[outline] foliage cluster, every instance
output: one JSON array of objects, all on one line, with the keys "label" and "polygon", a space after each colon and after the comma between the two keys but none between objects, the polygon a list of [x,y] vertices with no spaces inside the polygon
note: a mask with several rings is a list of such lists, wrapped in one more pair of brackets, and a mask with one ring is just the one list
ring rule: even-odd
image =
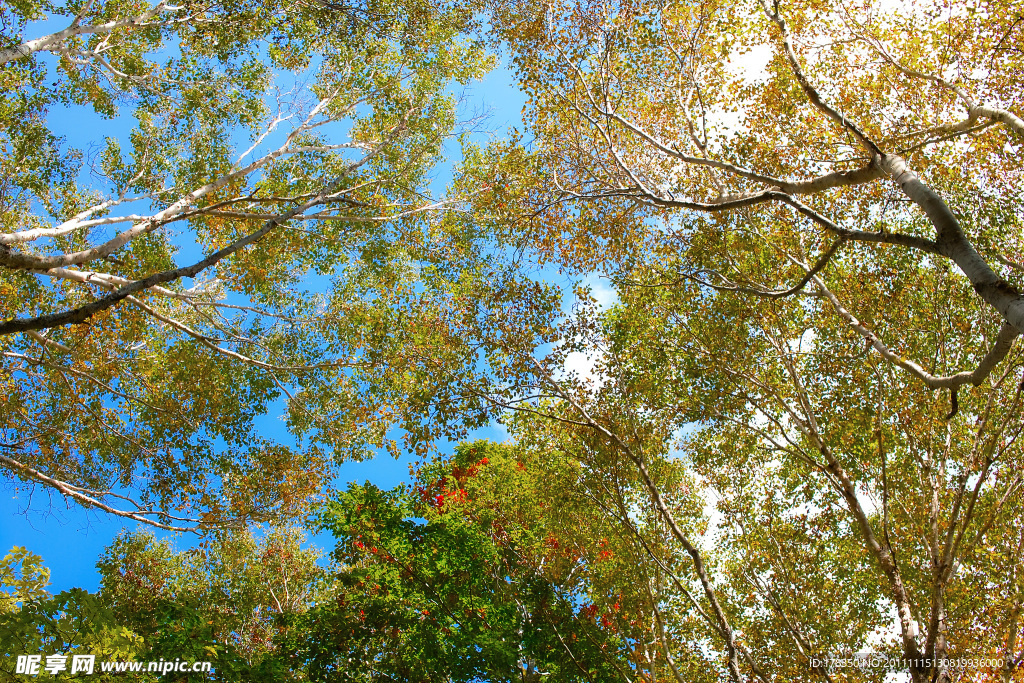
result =
[{"label": "foliage cluster", "polygon": [[[1020,0],[873,2],[786,1],[642,3],[626,0],[447,3],[412,0],[157,5],[98,1],[64,5],[18,3],[2,8],[0,182],[0,383],[1,466],[16,479],[151,526],[198,532],[201,546],[178,554],[146,534],[123,535],[101,560],[102,590],[45,596],[39,560],[18,550],[1,564],[7,592],[0,627],[24,651],[72,643],[143,658],[210,655],[222,680],[683,681],[886,681],[884,669],[833,669],[818,662],[865,649],[901,660],[912,683],[1021,680],[1024,660],[1024,453],[1021,449],[1024,234]],[[451,91],[493,66],[492,48],[503,51],[528,99],[523,133],[474,147]],[[382,450],[422,456],[409,484],[385,492],[369,483],[330,492],[335,464]],[[71,106],[134,119],[130,134],[88,154],[61,141],[50,115]],[[302,519],[338,541],[329,561],[306,549],[290,524]],[[254,434],[255,424],[279,400],[294,446]],[[458,142],[462,152],[446,193],[431,192],[432,175]],[[466,441],[470,431],[498,421],[510,431],[508,444]],[[21,35],[41,17],[66,18],[68,28],[33,39]],[[585,282],[609,280],[616,298],[599,303]],[[437,455],[443,439],[462,443],[450,458]],[[999,661],[960,671],[955,661]],[[87,190],[82,162],[100,179]],[[257,539],[253,522],[279,529]]]}]

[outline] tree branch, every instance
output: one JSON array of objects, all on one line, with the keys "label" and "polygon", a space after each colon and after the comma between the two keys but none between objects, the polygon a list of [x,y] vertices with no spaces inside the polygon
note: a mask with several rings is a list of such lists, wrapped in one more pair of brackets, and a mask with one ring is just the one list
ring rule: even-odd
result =
[{"label": "tree branch", "polygon": [[702,555],[682,530],[668,506],[642,458],[614,432],[606,428],[591,417],[586,409],[562,389],[561,385],[546,372],[537,360],[531,357],[531,360],[544,380],[579,413],[588,426],[604,436],[633,463],[640,475],[646,489],[651,496],[656,508],[668,526],[673,536],[683,547],[689,556],[713,613],[720,626],[722,635],[728,651],[728,668],[735,683],[739,683],[742,679],[739,669],[738,658],[738,650],[734,632],[720,603],[710,577],[707,572]]},{"label": "tree branch", "polygon": [[38,51],[46,50],[61,43],[69,38],[81,35],[110,33],[118,28],[143,25],[159,13],[169,9],[166,0],[161,0],[156,5],[139,15],[128,19],[114,20],[100,24],[80,25],[77,17],[68,28],[0,51],[0,66],[17,59],[27,57]]},{"label": "tree branch", "polygon": [[817,276],[811,275],[812,279],[820,292],[828,299],[839,315],[881,355],[888,361],[902,368],[925,383],[931,389],[956,389],[966,384],[978,386],[990,375],[996,365],[1006,358],[1020,332],[1006,322],[1001,326],[995,342],[973,371],[966,371],[948,376],[935,376],[913,361],[907,360],[892,351],[869,329],[844,307],[838,299]]},{"label": "tree branch", "polygon": [[106,297],[69,311],[23,319],[16,318],[0,324],[0,335],[80,323],[135,293],[140,292],[156,285],[186,277],[192,277],[217,263],[226,257],[258,241],[284,222],[320,203],[324,197],[334,191],[342,183],[343,177],[333,181],[314,198],[266,222],[262,228],[238,240],[192,265],[154,274],[126,285]]},{"label": "tree branch", "polygon": [[[48,476],[38,470],[7,456],[0,455],[0,464],[18,473],[26,478],[36,480],[56,490],[66,497],[70,497],[86,507],[95,507],[111,514],[129,519],[158,528],[170,531],[199,533],[201,526],[185,527],[165,524],[150,518],[146,515],[153,515],[175,519],[163,512],[144,510],[136,504],[137,510],[133,511],[117,509],[100,501],[97,497],[105,495],[113,495],[131,501],[124,496],[118,496],[109,491],[103,492],[97,492],[75,486]],[[184,520],[192,523],[200,520]]]}]

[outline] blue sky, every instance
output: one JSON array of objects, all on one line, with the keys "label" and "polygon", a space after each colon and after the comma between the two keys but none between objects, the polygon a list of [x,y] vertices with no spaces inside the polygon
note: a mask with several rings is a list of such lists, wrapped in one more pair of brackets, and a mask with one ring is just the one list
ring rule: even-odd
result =
[{"label": "blue sky", "polygon": [[[100,512],[86,510],[76,505],[70,505],[59,495],[40,486],[30,486],[9,480],[0,489],[0,552],[4,553],[14,546],[23,546],[42,557],[51,574],[50,591],[54,593],[73,587],[97,590],[99,578],[94,566],[106,546],[124,529],[136,529],[135,523]],[[502,136],[510,126],[521,126],[521,111],[526,97],[513,84],[513,78],[507,69],[499,66],[482,81],[466,88],[464,107],[467,116],[481,111],[491,113],[485,127]],[[68,144],[88,151],[91,145],[99,145],[106,136],[122,137],[126,135],[132,122],[129,112],[111,120],[104,120],[84,108],[77,107],[51,111],[49,122],[52,129],[68,138]],[[408,479],[408,459],[395,460],[386,454],[373,460],[348,463],[341,468],[337,484],[342,487],[348,482],[369,480],[384,489]],[[260,435],[289,442],[283,423],[278,417],[282,408],[280,403],[258,420],[257,430]],[[177,549],[187,548],[199,541],[196,537],[159,533],[161,537],[173,537]],[[504,432],[499,428],[489,428],[473,435],[478,438],[504,439]],[[437,174],[435,190],[440,194],[451,175],[446,168],[440,168]],[[329,550],[330,537],[318,537],[313,541]],[[83,168],[82,181],[86,181],[87,171]]]}]

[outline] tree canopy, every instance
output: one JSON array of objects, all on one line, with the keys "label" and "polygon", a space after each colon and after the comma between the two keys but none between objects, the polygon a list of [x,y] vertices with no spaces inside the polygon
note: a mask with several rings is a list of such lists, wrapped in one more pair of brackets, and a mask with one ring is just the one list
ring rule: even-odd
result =
[{"label": "tree canopy", "polygon": [[[482,75],[492,59],[466,33],[471,18],[463,7],[424,3],[331,6],[314,3],[86,3],[5,6],[3,173],[0,273],[3,283],[3,468],[19,478],[49,486],[81,503],[166,527],[205,528],[295,516],[329,478],[335,461],[366,456],[382,439],[414,383],[401,373],[400,342],[388,334],[427,318],[472,238],[424,215],[457,208],[471,188],[435,200],[426,195],[432,169],[459,126],[452,87]],[[48,126],[48,116],[75,105],[123,122],[124,134],[76,148]],[[295,447],[255,434],[254,419],[283,399]],[[20,34],[43,19],[68,22],[67,29],[28,41]]]},{"label": "tree canopy", "polygon": [[[44,650],[94,610],[92,638],[143,660],[208,647],[220,680],[683,681],[885,680],[894,671],[913,682],[1022,680],[1022,419],[1024,303],[1018,284],[1024,265],[1020,35],[1024,6],[1013,0],[967,2],[503,2],[433,5],[410,2],[377,5],[169,6],[74,5],[8,8],[4,76],[23,90],[6,96],[3,283],[5,470],[86,504],[206,535],[199,550],[177,552],[144,532],[122,535],[100,560],[101,591],[44,595],[39,561],[19,549],[0,566],[12,591],[0,627]],[[460,125],[451,89],[491,67],[502,53],[527,98],[523,129],[479,146],[463,135],[454,178],[442,196],[428,186]],[[136,117],[130,143],[110,139],[87,160],[48,129],[46,113],[73,103]],[[377,449],[422,455],[408,482],[393,489],[330,481],[333,464]],[[281,399],[295,447],[253,435],[255,421]],[[68,29],[32,40],[18,32],[44,12],[68,17]],[[304,546],[294,523],[335,537],[329,559]],[[506,444],[467,440],[472,429],[500,422],[509,432]],[[82,187],[83,158],[106,185],[93,196]],[[873,652],[883,667],[840,666],[854,652]],[[616,298],[599,302],[586,282],[609,280]],[[246,525],[271,523],[264,537]]]}]

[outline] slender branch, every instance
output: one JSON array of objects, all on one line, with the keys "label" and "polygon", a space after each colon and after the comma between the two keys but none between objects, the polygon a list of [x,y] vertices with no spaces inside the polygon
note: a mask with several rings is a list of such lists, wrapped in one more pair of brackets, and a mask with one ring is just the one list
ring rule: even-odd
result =
[{"label": "slender branch", "polygon": [[29,330],[25,334],[47,348],[55,349],[64,353],[70,353],[71,349],[63,344],[54,340],[52,340],[37,332]]},{"label": "slender branch", "polygon": [[[750,294],[761,298],[774,299],[786,298],[801,291],[813,277],[823,270],[833,257],[845,239],[840,236],[810,269],[806,269],[806,274],[793,286],[785,290],[764,290],[744,286],[731,283],[727,286],[704,283],[718,291],[729,291]],[[724,276],[718,275],[724,280]]]},{"label": "slender branch", "polygon": [[995,257],[999,262],[1009,267],[1019,271],[1024,271],[1024,265],[1011,260],[1002,255],[997,253]]},{"label": "slender branch", "polygon": [[[162,512],[141,510],[134,511],[122,510],[113,507],[102,502],[97,498],[86,494],[87,490],[48,476],[38,470],[5,455],[0,455],[0,464],[27,478],[35,480],[53,488],[66,497],[72,498],[86,507],[95,507],[111,514],[126,518],[158,528],[170,531],[199,533],[201,527],[197,526],[191,527],[176,526],[162,523],[146,516],[151,515],[171,517]],[[105,495],[116,495],[109,492],[100,492]]]},{"label": "slender branch", "polygon": [[604,436],[631,461],[638,471],[645,486],[652,498],[659,513],[665,521],[673,535],[689,556],[717,621],[719,622],[728,652],[728,665],[731,677],[738,683],[742,680],[738,663],[738,652],[735,636],[726,614],[719,601],[714,587],[705,567],[702,555],[682,530],[668,506],[642,458],[614,432],[605,427],[592,418],[584,407],[561,388],[561,385],[546,372],[537,360],[530,358],[540,374],[550,386],[578,412],[588,426]]},{"label": "slender branch", "polygon": [[822,437],[813,406],[800,374],[781,345],[771,334],[766,336],[776,348],[804,410],[806,420],[795,420],[795,424],[825,459],[825,469],[834,479],[843,498],[859,529],[862,538],[869,551],[878,563],[887,580],[900,621],[904,652],[908,659],[918,659],[920,654],[912,611],[912,603],[900,570],[895,560],[891,546],[883,538],[879,540],[872,525],[872,520],[860,500],[855,482],[836,457],[833,451]]},{"label": "slender branch", "polygon": [[[114,388],[107,383],[88,373],[78,369],[42,360],[35,359],[18,353],[5,351],[2,355],[22,362],[32,366],[41,366],[62,373],[69,373],[87,380],[102,388],[111,394],[123,398],[126,402],[136,403],[157,412],[164,413],[168,411],[131,394],[125,393]],[[188,421],[194,429],[196,424]]]},{"label": "slender branch", "polygon": [[838,187],[846,187],[863,184],[884,177],[884,173],[876,164],[870,163],[863,167],[847,171],[839,171],[803,180],[790,180],[769,176],[729,163],[716,160],[688,155],[671,146],[662,143],[651,134],[619,114],[598,109],[604,116],[617,122],[649,143],[665,154],[688,164],[713,168],[749,180],[765,184],[789,194],[811,194]]},{"label": "slender branch", "polygon": [[268,221],[260,229],[241,238],[201,260],[189,266],[177,268],[152,275],[124,286],[106,297],[69,311],[23,319],[16,318],[0,324],[0,335],[29,330],[36,330],[83,322],[97,313],[107,309],[131,295],[162,283],[169,282],[185,277],[193,277],[204,270],[214,265],[226,257],[258,241],[284,222],[320,203],[323,197],[336,189],[342,183],[343,177],[334,180],[316,197]]},{"label": "slender branch", "polygon": [[[40,274],[85,284],[93,284],[115,290],[118,286],[128,286],[136,281],[110,274],[91,271],[76,270],[61,268],[54,268],[43,271],[36,271]],[[176,291],[157,286],[153,286],[147,290],[164,296],[180,300],[189,300],[195,297],[195,293]]]},{"label": "slender branch", "polygon": [[[791,621],[777,598],[769,588],[755,575],[747,571],[743,571],[744,578],[766,599],[783,621],[783,625],[790,633],[800,653],[810,661],[812,648],[804,633]],[[826,668],[822,666],[812,666],[812,670],[819,675],[828,683],[834,683]]]},{"label": "slender branch", "polygon": [[844,307],[837,297],[833,294],[817,276],[812,276],[812,280],[824,297],[828,299],[839,315],[881,355],[888,361],[902,368],[925,383],[931,389],[949,388],[954,390],[966,384],[978,386],[988,377],[996,366],[1006,358],[1020,332],[1006,322],[1001,326],[995,342],[973,371],[964,371],[950,376],[935,376],[913,361],[905,359],[893,352],[869,329]]},{"label": "slender branch", "polygon": [[1024,120],[1007,110],[984,104],[978,104],[970,94],[963,88],[942,77],[915,69],[906,66],[888,52],[878,39],[862,33],[861,39],[872,47],[882,58],[886,62],[904,75],[914,78],[931,82],[956,94],[968,110],[968,118],[964,121],[957,124],[949,124],[947,130],[961,130],[969,127],[980,118],[986,118],[994,122],[1001,123],[1018,135],[1024,137]]},{"label": "slender branch", "polygon": [[769,0],[761,0],[763,9],[770,20],[775,23],[781,34],[784,54],[790,66],[791,71],[810,102],[820,111],[844,129],[850,132],[873,158],[877,156],[882,156],[883,152],[867,135],[859,126],[826,102],[806,77],[793,47],[786,22],[780,13],[779,0],[772,0],[773,6],[768,5]]},{"label": "slender branch", "polygon": [[[39,256],[0,248],[0,265],[13,269],[40,270],[82,264],[95,259],[106,257],[124,246],[137,236],[148,233],[169,222],[179,219],[186,210],[200,199],[228,185],[233,181],[245,176],[278,158],[292,153],[292,146],[296,136],[328,121],[314,122],[315,118],[323,112],[336,95],[332,93],[319,102],[310,112],[303,123],[291,132],[280,147],[245,166],[227,173],[212,181],[189,192],[156,214],[141,221],[102,244],[76,252],[57,256]],[[348,165],[347,173],[366,163],[380,152],[383,146],[383,141],[376,149],[359,160]],[[17,241],[16,237],[0,234],[0,245],[6,246]],[[289,219],[320,202],[304,205],[301,211],[292,210],[288,212]],[[332,191],[340,186],[340,178],[330,185]],[[405,127],[404,120],[392,133]],[[347,106],[346,111],[353,109],[358,102]],[[322,201],[324,197],[324,191],[316,196]]]}]

